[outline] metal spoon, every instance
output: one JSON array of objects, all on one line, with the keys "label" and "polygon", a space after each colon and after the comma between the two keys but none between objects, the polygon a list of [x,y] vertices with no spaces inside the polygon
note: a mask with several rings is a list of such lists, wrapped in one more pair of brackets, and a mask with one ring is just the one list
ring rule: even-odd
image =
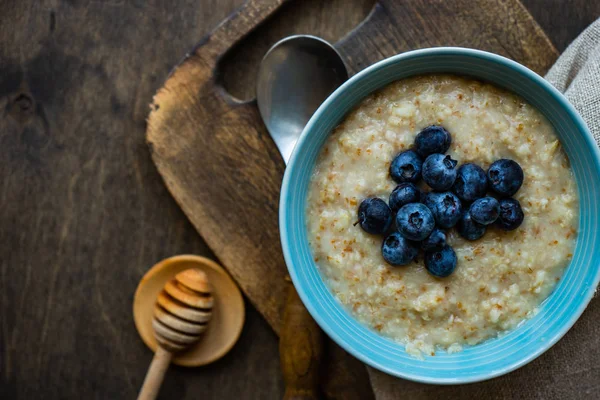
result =
[{"label": "metal spoon", "polygon": [[287,163],[298,139],[307,122],[323,101],[348,78],[347,70],[340,56],[332,45],[320,38],[309,35],[295,35],[280,40],[265,54],[260,66],[257,82],[257,99],[259,111],[266,126],[277,146],[285,162]]},{"label": "metal spoon", "polygon": [[[306,124],[319,106],[330,94],[348,78],[347,70],[339,54],[329,43],[315,36],[299,35],[286,38],[278,42],[267,52],[260,66],[257,83],[257,102],[263,120],[286,164],[290,157],[300,135]],[[323,352],[323,334],[302,303],[292,284],[290,284],[285,309],[283,326],[280,332],[280,355],[282,372],[286,388],[284,399],[319,399],[319,365]]]}]

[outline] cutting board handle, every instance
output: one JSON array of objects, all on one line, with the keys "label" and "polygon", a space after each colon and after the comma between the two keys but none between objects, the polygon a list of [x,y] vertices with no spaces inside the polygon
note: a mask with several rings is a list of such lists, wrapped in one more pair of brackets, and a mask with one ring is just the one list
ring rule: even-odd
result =
[{"label": "cutting board handle", "polygon": [[291,281],[289,285],[283,323],[280,333],[280,342],[279,347],[281,367],[286,387],[284,400],[315,400],[320,398],[318,389],[319,381],[319,368],[322,357],[324,345],[324,336],[319,327],[305,308]]},{"label": "cutting board handle", "polygon": [[211,60],[215,65],[219,58],[229,50],[234,45],[242,39],[275,12],[286,0],[248,0],[239,8],[230,15],[196,46],[196,53],[201,56],[206,60]]}]

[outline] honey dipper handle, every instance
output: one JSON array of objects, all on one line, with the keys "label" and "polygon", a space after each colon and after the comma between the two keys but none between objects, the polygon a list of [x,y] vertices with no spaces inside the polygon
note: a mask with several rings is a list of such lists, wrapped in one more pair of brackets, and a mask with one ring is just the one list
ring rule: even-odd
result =
[{"label": "honey dipper handle", "polygon": [[156,399],[166,372],[172,358],[172,353],[159,346],[157,349],[150,365],[141,389],[137,400],[152,400]]},{"label": "honey dipper handle", "polygon": [[281,366],[286,387],[284,400],[304,400],[320,398],[318,389],[319,375],[319,368],[324,346],[323,342],[324,336],[322,332],[302,303],[292,283],[289,286],[283,325],[280,334],[280,342],[279,347]]}]

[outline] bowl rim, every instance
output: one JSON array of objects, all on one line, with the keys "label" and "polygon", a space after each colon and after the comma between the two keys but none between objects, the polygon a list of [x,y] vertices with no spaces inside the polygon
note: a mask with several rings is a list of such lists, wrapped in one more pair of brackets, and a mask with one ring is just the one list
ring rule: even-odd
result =
[{"label": "bowl rim", "polygon": [[[445,55],[464,56],[483,59],[497,63],[514,70],[533,82],[549,94],[569,114],[593,155],[596,170],[600,172],[600,151],[586,123],[566,97],[551,84],[538,74],[521,64],[508,58],[487,51],[458,47],[435,47],[409,51],[390,57],[373,64],[354,75],[331,94],[317,109],[303,130],[285,170],[280,194],[279,215],[280,239],[286,265],[290,276],[304,305],[323,331],[339,345],[352,355],[367,365],[393,376],[427,384],[449,385],[479,382],[497,377],[513,371],[531,362],[550,348],[564,336],[580,317],[592,299],[600,281],[600,267],[597,272],[592,283],[568,321],[561,326],[558,332],[525,357],[506,367],[489,372],[485,372],[471,377],[453,379],[433,378],[421,375],[416,375],[385,366],[349,345],[325,320],[317,311],[301,285],[290,249],[288,230],[281,227],[287,227],[288,194],[291,182],[292,171],[301,155],[299,151],[309,139],[309,133],[341,95],[362,79],[391,64],[414,58],[432,55]],[[363,99],[359,99],[355,105]],[[341,304],[336,305],[343,308]]]}]

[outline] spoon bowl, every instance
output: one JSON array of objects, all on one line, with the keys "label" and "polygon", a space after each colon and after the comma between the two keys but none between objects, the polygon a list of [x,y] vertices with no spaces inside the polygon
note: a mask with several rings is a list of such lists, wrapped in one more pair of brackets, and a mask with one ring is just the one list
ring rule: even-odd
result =
[{"label": "spoon bowl", "polygon": [[275,44],[264,57],[260,66],[257,81],[257,100],[259,111],[266,126],[286,163],[290,156],[301,133],[309,119],[325,99],[338,87],[348,79],[348,73],[340,55],[331,44],[320,38],[309,35],[295,35],[283,39]]}]

